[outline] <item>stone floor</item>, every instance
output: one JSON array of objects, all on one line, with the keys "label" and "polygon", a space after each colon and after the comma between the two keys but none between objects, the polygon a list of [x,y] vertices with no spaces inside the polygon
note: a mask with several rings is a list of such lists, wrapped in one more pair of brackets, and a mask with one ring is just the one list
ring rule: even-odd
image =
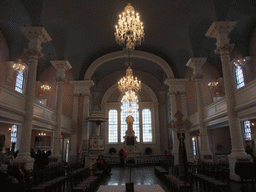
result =
[{"label": "stone floor", "polygon": [[[167,187],[154,173],[154,168],[153,166],[151,167],[135,167],[131,168],[131,182],[133,182],[135,186],[136,185],[147,185],[158,184],[167,192],[171,191],[167,188]],[[109,177],[105,178],[101,181],[100,185],[125,185],[125,183],[129,182],[130,176],[130,168],[128,167],[123,168],[117,167],[113,167],[112,170],[112,175]],[[243,192],[240,190],[241,184],[239,183],[230,181],[230,186],[231,192]],[[248,187],[251,189],[245,191],[251,192],[255,191],[256,192],[256,188],[254,189],[250,186]],[[205,192],[202,190],[196,190],[199,192]],[[194,186],[193,188],[193,192],[196,191]]]},{"label": "stone floor", "polygon": [[[159,184],[165,191],[169,191],[167,187],[154,173],[154,167],[132,167],[131,170],[131,182],[133,182],[135,186],[136,185],[146,185]],[[130,182],[130,168],[128,167],[121,168],[119,167],[113,167],[112,170],[112,174],[110,177],[104,178],[104,180],[99,184],[102,185],[125,185],[125,183]]]}]

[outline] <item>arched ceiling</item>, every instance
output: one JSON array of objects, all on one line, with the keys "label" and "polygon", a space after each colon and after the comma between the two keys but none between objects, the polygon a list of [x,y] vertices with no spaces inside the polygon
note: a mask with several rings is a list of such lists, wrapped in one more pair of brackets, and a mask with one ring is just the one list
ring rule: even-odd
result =
[{"label": "arched ceiling", "polygon": [[[0,0],[0,29],[6,37],[10,48],[11,59],[15,60],[27,45],[28,40],[24,36],[19,29],[19,26],[26,25],[31,25],[36,26],[43,25],[53,41],[42,45],[44,57],[39,61],[38,70],[38,76],[47,67],[51,65],[50,60],[58,60],[67,59],[72,66],[73,75],[75,79],[83,79],[86,71],[91,64],[97,59],[106,54],[122,50],[120,46],[116,44],[114,36],[115,26],[118,20],[118,16],[123,10],[126,5],[127,1],[123,0],[114,0],[110,1],[102,0],[88,0],[84,1],[76,0],[72,1],[54,0]],[[176,78],[184,77],[187,61],[192,57],[207,57],[209,62],[221,73],[221,64],[218,56],[214,52],[216,40],[204,36],[213,21],[220,20],[236,20],[238,23],[230,34],[231,42],[236,44],[236,49],[240,50],[244,55],[248,55],[248,46],[252,32],[255,27],[256,14],[256,1],[246,0],[241,1],[239,0],[196,0],[192,1],[186,0],[130,0],[131,3],[140,14],[145,27],[145,40],[140,47],[135,49],[154,54],[165,60],[171,67]],[[160,80],[164,73],[156,64],[140,59],[134,59],[134,68],[151,74]],[[95,71],[95,78],[99,81],[106,75],[112,72],[114,68],[125,69],[124,60],[120,59],[106,63]]]}]

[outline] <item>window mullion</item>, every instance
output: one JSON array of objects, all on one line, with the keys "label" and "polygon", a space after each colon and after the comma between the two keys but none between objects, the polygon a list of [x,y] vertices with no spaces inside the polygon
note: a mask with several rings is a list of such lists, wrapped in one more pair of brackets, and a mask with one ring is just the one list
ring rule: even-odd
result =
[{"label": "window mullion", "polygon": [[140,134],[140,142],[143,142],[143,137],[142,124],[142,110],[140,106],[139,109],[139,120]]}]

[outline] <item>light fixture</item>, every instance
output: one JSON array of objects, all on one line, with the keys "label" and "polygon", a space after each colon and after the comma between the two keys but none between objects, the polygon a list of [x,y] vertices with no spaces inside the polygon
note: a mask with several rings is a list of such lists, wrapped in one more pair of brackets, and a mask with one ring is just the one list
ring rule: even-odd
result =
[{"label": "light fixture", "polygon": [[247,60],[244,58],[238,58],[232,63],[236,66],[235,67],[241,66],[240,67],[245,65]]},{"label": "light fixture", "polygon": [[144,39],[144,34],[145,36],[143,24],[140,20],[140,18],[139,14],[135,12],[135,10],[133,6],[131,6],[131,2],[130,4],[129,2],[125,8],[123,13],[119,15],[118,25],[114,26],[116,27],[116,32],[114,33],[116,42],[121,46],[127,49],[131,49],[131,50],[135,49],[136,46],[141,45],[141,43]]},{"label": "light fixture", "polygon": [[16,61],[12,66],[13,69],[17,71],[24,71],[26,67],[22,62],[21,59],[17,59]]},{"label": "light fixture", "polygon": [[49,85],[45,84],[41,86],[41,90],[42,89],[45,91],[50,91],[51,87]]},{"label": "light fixture", "polygon": [[208,87],[211,89],[214,88],[218,85],[218,82],[212,80],[212,81],[208,83]]},{"label": "light fixture", "polygon": [[40,136],[46,136],[46,133],[42,132],[37,134]]},{"label": "light fixture", "polygon": [[133,72],[130,66],[131,66],[132,63],[130,62],[128,62],[128,69],[126,71],[126,76],[122,78],[118,81],[118,88],[120,92],[134,91],[134,92],[138,93],[141,89],[141,81],[138,80],[136,76],[135,78],[133,75]]},{"label": "light fixture", "polygon": [[123,102],[129,102],[133,103],[138,102],[138,98],[135,92],[131,90],[127,91],[126,90],[124,97],[123,98]]}]

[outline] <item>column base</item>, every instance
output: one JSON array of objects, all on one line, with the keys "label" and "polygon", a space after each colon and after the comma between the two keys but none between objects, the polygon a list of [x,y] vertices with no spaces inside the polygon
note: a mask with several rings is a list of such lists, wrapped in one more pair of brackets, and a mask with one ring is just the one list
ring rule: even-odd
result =
[{"label": "column base", "polygon": [[14,164],[18,164],[16,165],[21,164],[23,164],[26,171],[27,170],[33,170],[34,164],[34,158],[32,158],[29,156],[23,155],[25,156],[19,155],[18,154],[17,158],[12,160],[13,165]]},{"label": "column base", "polygon": [[204,162],[214,163],[213,155],[212,152],[208,151],[201,151],[200,154],[200,160]]},{"label": "column base", "polygon": [[233,152],[229,155],[228,156],[229,163],[230,175],[230,180],[239,181],[241,181],[239,175],[235,174],[235,163],[238,162],[252,162],[252,157],[244,152]]}]

